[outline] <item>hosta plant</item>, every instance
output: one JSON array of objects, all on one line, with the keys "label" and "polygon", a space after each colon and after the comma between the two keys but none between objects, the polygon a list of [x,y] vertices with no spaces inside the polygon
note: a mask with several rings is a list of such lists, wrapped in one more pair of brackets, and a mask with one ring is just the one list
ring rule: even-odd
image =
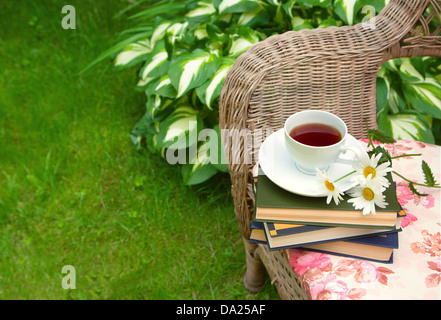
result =
[{"label": "hosta plant", "polygon": [[[204,128],[211,128],[218,131],[218,100],[225,77],[237,57],[254,44],[271,35],[293,30],[353,24],[365,21],[383,8],[387,0],[207,0],[185,1],[161,1],[139,10],[147,1],[141,0],[131,6],[139,12],[129,17],[134,20],[135,27],[122,33],[123,40],[102,57],[117,52],[114,63],[117,68],[139,67],[139,77],[136,89],[144,93],[146,98],[146,113],[131,132],[132,140],[137,147],[143,147],[169,158],[169,162],[181,164],[184,184],[196,184],[206,181],[218,172],[227,172],[227,165],[219,160],[222,155],[221,148],[217,149],[213,158],[213,149],[206,146],[211,143],[209,139],[199,141],[199,135]],[[432,128],[438,126],[441,119],[441,66],[439,59],[423,58],[414,60],[404,59],[389,62],[380,70],[378,80],[378,116],[380,129],[396,138],[435,142]]]}]

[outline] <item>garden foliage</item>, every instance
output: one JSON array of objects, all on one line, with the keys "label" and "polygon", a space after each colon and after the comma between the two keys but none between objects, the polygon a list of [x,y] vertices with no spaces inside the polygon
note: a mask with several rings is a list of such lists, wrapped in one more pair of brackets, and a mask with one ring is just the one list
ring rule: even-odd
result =
[{"label": "garden foliage", "polygon": [[[183,179],[186,184],[196,184],[207,180],[220,171],[224,172],[228,170],[226,165],[210,163],[207,145],[209,140],[197,142],[198,134],[205,128],[218,129],[218,100],[225,76],[237,57],[252,45],[272,35],[294,30],[350,25],[365,21],[380,11],[388,0],[207,0],[185,1],[161,1],[140,10],[146,0],[141,0],[134,4],[132,10],[139,10],[132,17],[135,27],[122,33],[124,40],[116,47],[118,54],[114,61],[116,68],[139,67],[139,79],[136,88],[146,94],[146,113],[131,132],[132,140],[137,147],[146,147],[153,152],[166,156],[167,152],[177,152],[193,149],[193,152],[183,152],[186,161],[178,161],[182,166]],[[441,60],[433,58],[413,58],[390,61],[381,68],[378,75],[377,105],[379,130],[397,139],[419,140],[431,143],[438,142],[441,119]],[[439,25],[439,20],[431,23]]]}]

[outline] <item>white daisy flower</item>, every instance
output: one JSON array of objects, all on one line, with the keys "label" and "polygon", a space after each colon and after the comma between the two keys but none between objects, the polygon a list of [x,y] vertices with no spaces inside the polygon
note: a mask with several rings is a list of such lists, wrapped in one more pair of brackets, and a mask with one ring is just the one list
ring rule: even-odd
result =
[{"label": "white daisy flower", "polygon": [[387,173],[394,170],[390,167],[390,162],[385,162],[378,165],[378,163],[381,157],[381,154],[373,154],[370,159],[369,156],[366,152],[362,152],[358,157],[358,161],[353,166],[354,170],[359,174],[355,179],[360,183],[366,179],[370,175],[373,180],[377,180],[383,186],[387,188],[390,184],[389,180],[386,177]]},{"label": "white daisy flower", "polygon": [[342,195],[343,193],[338,189],[333,181],[323,172],[316,168],[316,176],[320,179],[323,184],[323,188],[326,192],[327,196],[327,204],[329,204],[331,200],[332,198],[337,206],[342,199],[343,199]]},{"label": "white daisy flower", "polygon": [[353,198],[348,200],[349,203],[353,203],[353,206],[358,210],[363,210],[363,215],[371,214],[376,215],[375,205],[381,208],[385,208],[388,204],[385,200],[385,196],[382,194],[385,189],[385,187],[379,183],[379,181],[373,179],[371,174],[369,174],[366,180],[362,182],[359,186],[355,187],[348,192]]}]

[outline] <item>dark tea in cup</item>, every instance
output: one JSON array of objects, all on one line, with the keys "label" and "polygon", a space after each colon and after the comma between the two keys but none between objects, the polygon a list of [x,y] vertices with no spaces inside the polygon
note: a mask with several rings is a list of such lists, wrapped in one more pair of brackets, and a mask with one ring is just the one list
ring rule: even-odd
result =
[{"label": "dark tea in cup", "polygon": [[292,129],[290,133],[290,137],[299,142],[306,145],[318,147],[330,146],[342,140],[341,132],[332,126],[320,123],[308,123],[297,126]]}]

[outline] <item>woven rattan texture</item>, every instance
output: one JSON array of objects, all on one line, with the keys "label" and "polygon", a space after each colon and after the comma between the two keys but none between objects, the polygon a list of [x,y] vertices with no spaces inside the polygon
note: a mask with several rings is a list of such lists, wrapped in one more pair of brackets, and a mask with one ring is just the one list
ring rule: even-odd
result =
[{"label": "woven rattan texture", "polygon": [[[329,111],[341,117],[347,124],[349,133],[358,139],[365,136],[364,120],[366,119],[370,128],[376,128],[376,80],[378,71],[382,64],[388,60],[399,57],[430,56],[441,56],[441,27],[431,31],[429,25],[430,21],[441,16],[441,0],[390,0],[389,4],[371,21],[353,26],[333,27],[312,30],[290,31],[280,35],[272,36],[253,46],[237,59],[227,76],[220,96],[220,128],[229,130],[229,134],[223,136],[224,147],[228,158],[236,216],[243,238],[249,239],[251,221],[254,208],[254,199],[252,189],[252,168],[257,160],[257,151],[267,135],[282,127],[287,117],[296,112],[309,109],[317,109]],[[271,263],[271,255],[263,254],[266,267],[278,268],[276,263]],[[276,272],[273,276],[284,278]],[[289,297],[297,297],[303,294],[294,295]]]}]

